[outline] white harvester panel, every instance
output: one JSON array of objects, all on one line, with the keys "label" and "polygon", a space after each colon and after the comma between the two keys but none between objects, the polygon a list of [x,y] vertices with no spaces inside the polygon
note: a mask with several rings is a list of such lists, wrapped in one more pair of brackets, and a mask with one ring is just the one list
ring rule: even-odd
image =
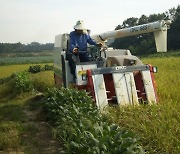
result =
[{"label": "white harvester panel", "polygon": [[95,92],[96,103],[98,108],[103,108],[108,105],[108,102],[107,97],[105,84],[103,74],[98,74],[100,75],[93,75],[92,79],[93,79],[94,90]]},{"label": "white harvester panel", "polygon": [[115,91],[117,98],[117,103],[120,105],[127,105],[132,104],[130,105],[137,104],[138,104],[138,99],[135,83],[133,73],[129,72],[125,73],[113,73],[113,79],[114,83]]},{"label": "white harvester panel", "polygon": [[97,68],[97,64],[92,64],[82,65],[84,64],[80,65],[82,64],[77,64],[76,67],[76,78],[77,76],[76,84],[79,85],[86,85],[87,84],[86,73],[87,69],[92,69]]},{"label": "white harvester panel", "polygon": [[[97,107],[101,109],[108,105],[110,103],[116,103],[116,101],[118,105],[139,105],[139,99],[141,100],[141,98],[137,98],[142,95],[145,90],[145,96],[143,99],[149,103],[156,103],[156,97],[152,79],[150,69],[148,65],[143,65],[139,66],[124,66],[110,67],[93,69],[92,72],[92,76],[88,74],[88,79],[92,79],[94,90],[92,87],[91,90],[94,91],[96,103]],[[135,85],[138,83],[137,81],[143,82],[142,86]],[[136,74],[134,74],[134,71],[138,71],[138,75],[139,77],[137,78]],[[107,76],[106,75],[110,76],[109,75],[112,74],[112,79],[110,78],[106,78]],[[138,92],[140,92],[141,90],[140,96],[138,96]],[[112,82],[113,83],[108,83],[108,82]],[[114,89],[114,91],[110,91]],[[108,91],[108,96],[107,94]]]},{"label": "white harvester panel", "polygon": [[129,103],[128,92],[126,86],[125,74],[123,73],[114,73],[113,75],[113,79],[114,83],[115,91],[117,98],[117,103],[120,105],[128,105]]},{"label": "white harvester panel", "polygon": [[126,74],[125,72],[126,84],[128,93],[129,101],[132,105],[137,104],[138,104],[138,99],[137,92],[135,84],[134,77],[132,72],[127,72]]},{"label": "white harvester panel", "polygon": [[153,85],[150,72],[149,70],[145,70],[147,71],[143,71],[141,72],[143,80],[145,91],[147,98],[147,100],[151,105],[153,102],[156,103],[156,98]]}]

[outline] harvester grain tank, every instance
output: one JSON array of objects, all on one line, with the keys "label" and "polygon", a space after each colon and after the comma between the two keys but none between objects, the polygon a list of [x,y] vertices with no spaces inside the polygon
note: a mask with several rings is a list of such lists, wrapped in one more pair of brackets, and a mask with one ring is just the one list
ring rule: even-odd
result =
[{"label": "harvester grain tank", "polygon": [[[133,105],[141,103],[157,103],[157,96],[154,77],[154,72],[156,72],[157,68],[150,65],[144,65],[138,57],[131,55],[131,52],[129,50],[121,49],[114,49],[104,46],[101,48],[93,47],[89,47],[87,53],[88,51],[91,61],[89,62],[76,62],[76,77],[75,86],[79,89],[84,89],[89,92],[94,99],[95,103],[98,108],[103,108],[109,104],[128,105]],[[170,22],[168,21],[161,20],[154,22],[145,24],[123,29],[111,31],[91,36],[91,37],[98,42],[103,42],[111,38],[117,38],[130,36],[153,32],[154,34],[156,44],[157,52],[167,52],[167,30],[169,27]],[[54,74],[55,82],[57,86],[63,81],[64,87],[68,88],[73,81],[73,77],[71,73],[69,68],[67,51],[68,51],[69,34],[60,34],[55,37],[54,67]]]}]

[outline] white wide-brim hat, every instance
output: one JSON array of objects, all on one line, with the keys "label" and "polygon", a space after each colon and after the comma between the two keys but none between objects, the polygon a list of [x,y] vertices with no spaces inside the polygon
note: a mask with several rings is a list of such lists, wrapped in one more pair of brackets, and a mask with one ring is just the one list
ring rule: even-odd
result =
[{"label": "white wide-brim hat", "polygon": [[75,24],[74,29],[81,30],[87,30],[87,29],[84,24],[84,22],[79,20],[78,22],[77,20],[76,26]]}]

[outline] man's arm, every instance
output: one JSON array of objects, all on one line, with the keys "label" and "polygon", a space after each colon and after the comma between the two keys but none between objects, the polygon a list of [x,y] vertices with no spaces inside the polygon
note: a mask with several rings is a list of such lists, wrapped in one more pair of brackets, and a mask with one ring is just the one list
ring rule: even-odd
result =
[{"label": "man's arm", "polygon": [[87,36],[87,42],[91,45],[97,45],[97,44],[88,34]]},{"label": "man's arm", "polygon": [[73,34],[73,32],[71,32],[70,35],[70,52],[73,53],[73,49],[76,48],[76,44]]}]

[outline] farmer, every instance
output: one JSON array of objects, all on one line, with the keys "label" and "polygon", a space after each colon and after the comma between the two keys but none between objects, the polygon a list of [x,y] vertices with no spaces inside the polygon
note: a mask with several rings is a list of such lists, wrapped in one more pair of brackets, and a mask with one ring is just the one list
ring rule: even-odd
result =
[{"label": "farmer", "polygon": [[[80,62],[87,62],[89,61],[89,57],[87,51],[87,43],[91,45],[94,45],[101,46],[101,43],[97,44],[89,35],[87,32],[88,32],[88,29],[84,26],[84,22],[79,20],[74,27],[74,32],[73,30],[70,34],[70,46],[69,48],[71,53],[79,56]],[[75,63],[73,59],[71,58],[70,57],[69,64],[69,65],[71,69],[71,73],[73,74],[74,78],[76,78],[75,75]],[[77,53],[79,52],[77,51],[85,51],[83,52]]]}]

